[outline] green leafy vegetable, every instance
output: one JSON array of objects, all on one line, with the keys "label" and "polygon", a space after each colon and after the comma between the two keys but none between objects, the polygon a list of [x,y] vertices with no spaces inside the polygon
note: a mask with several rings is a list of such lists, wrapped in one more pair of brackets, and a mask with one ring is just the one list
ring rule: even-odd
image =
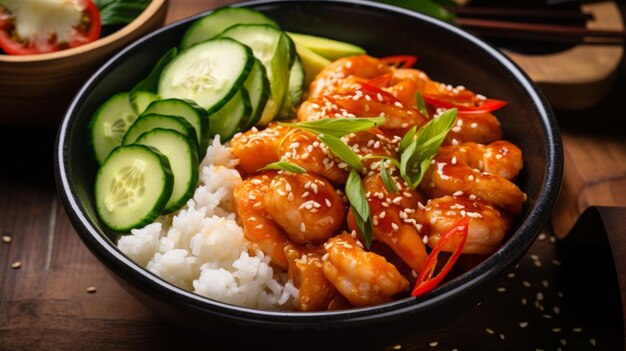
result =
[{"label": "green leafy vegetable", "polygon": [[398,193],[398,189],[395,183],[392,179],[387,170],[385,165],[386,161],[382,160],[380,163],[380,173],[383,183],[387,189],[390,193]]},{"label": "green leafy vegetable", "polygon": [[438,3],[444,3],[444,5],[450,5],[451,1],[446,1],[438,0],[440,1],[430,0],[376,0],[379,2],[401,7],[433,17],[444,21],[451,22],[455,19],[454,14],[449,11],[444,7]]},{"label": "green leafy vegetable", "polygon": [[416,93],[417,105],[418,109],[421,114],[428,118],[430,118],[430,116],[428,111],[423,97],[421,93],[419,92]]},{"label": "green leafy vegetable", "polygon": [[281,125],[302,129],[315,134],[322,134],[331,135],[337,137],[341,137],[347,134],[367,130],[384,124],[386,118],[382,117],[366,118],[326,118],[313,121],[309,121],[293,123],[281,123]]},{"label": "green leafy vegetable", "polygon": [[150,4],[151,0],[94,0],[100,12],[101,22],[102,26],[123,24],[127,24],[131,22],[143,12],[146,7]]},{"label": "green leafy vegetable", "polygon": [[354,169],[352,169],[349,174],[348,179],[346,183],[345,190],[346,195],[350,203],[351,209],[357,226],[361,234],[364,244],[368,248],[370,248],[372,240],[372,227],[370,217],[370,208],[364,191],[359,173]]},{"label": "green leafy vegetable", "polygon": [[332,152],[353,168],[360,172],[363,168],[360,158],[350,147],[339,138],[335,136],[331,135],[323,134],[319,134],[318,139],[324,143],[328,148]]},{"label": "green leafy vegetable", "polygon": [[279,161],[267,165],[259,170],[260,171],[271,170],[282,170],[291,172],[296,173],[305,173],[306,171],[305,169],[297,165],[287,161]]},{"label": "green leafy vegetable", "polygon": [[417,133],[414,141],[408,145],[401,155],[400,162],[400,169],[401,175],[411,189],[415,189],[421,181],[433,158],[437,153],[445,137],[453,126],[456,120],[457,108],[451,109],[444,112],[438,117],[432,120],[422,127]]},{"label": "green leafy vegetable", "polygon": [[410,130],[406,132],[401,141],[399,145],[399,152],[402,153],[415,139],[415,135],[417,131],[417,127],[413,126]]}]

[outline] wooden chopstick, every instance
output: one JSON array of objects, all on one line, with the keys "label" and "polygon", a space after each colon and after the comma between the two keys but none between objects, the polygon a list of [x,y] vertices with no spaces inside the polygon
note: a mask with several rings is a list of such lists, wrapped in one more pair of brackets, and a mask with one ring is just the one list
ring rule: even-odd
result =
[{"label": "wooden chopstick", "polygon": [[612,30],[590,29],[576,26],[566,25],[541,24],[520,22],[491,20],[459,17],[455,19],[455,23],[460,26],[469,29],[483,29],[525,33],[540,34],[568,37],[591,37],[618,38],[622,39],[626,38],[626,31],[622,30]]},{"label": "wooden chopstick", "polygon": [[447,7],[445,9],[459,17],[492,17],[520,18],[525,19],[530,18],[545,19],[578,20],[594,20],[594,15],[572,10],[549,10],[530,8],[509,8],[479,7],[456,6],[454,7]]}]

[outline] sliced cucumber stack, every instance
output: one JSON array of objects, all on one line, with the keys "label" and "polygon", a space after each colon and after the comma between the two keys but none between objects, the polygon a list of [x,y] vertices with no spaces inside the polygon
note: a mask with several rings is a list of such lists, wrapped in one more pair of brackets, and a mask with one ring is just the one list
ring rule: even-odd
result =
[{"label": "sliced cucumber stack", "polygon": [[276,22],[259,12],[255,10],[247,8],[224,7],[209,14],[194,22],[185,34],[181,42],[181,49],[187,48],[195,44],[215,37],[231,26],[242,23],[253,24],[267,24],[277,28],[279,27]]},{"label": "sliced cucumber stack", "polygon": [[242,126],[242,130],[246,130],[258,123],[261,118],[270,94],[270,89],[269,82],[264,65],[259,60],[255,58],[255,63],[251,72],[243,87],[246,91],[249,97],[251,108],[250,116],[249,117]]},{"label": "sliced cucumber stack", "polygon": [[229,139],[235,134],[243,130],[242,126],[247,122],[251,114],[252,109],[246,88],[242,88],[237,93],[224,107],[209,116],[211,135],[220,135],[220,140],[224,141]]},{"label": "sliced cucumber stack", "polygon": [[182,207],[193,194],[198,184],[199,174],[199,165],[196,148],[196,145],[191,143],[189,138],[173,130],[158,128],[143,134],[136,142],[136,144],[144,145],[154,147],[168,159],[173,173],[174,182],[171,195],[163,210],[163,213],[170,213]]},{"label": "sliced cucumber stack", "polygon": [[262,125],[266,125],[278,115],[282,106],[287,93],[289,81],[289,71],[292,63],[295,58],[295,51],[292,40],[282,31],[273,26],[265,24],[238,24],[229,28],[220,35],[220,38],[231,38],[251,48],[254,55],[265,67],[270,87],[270,97],[266,104],[261,117],[257,124]]},{"label": "sliced cucumber stack", "polygon": [[120,145],[125,134],[129,126],[133,124],[137,117],[137,115],[131,103],[127,92],[123,92],[114,95],[97,109],[89,125],[89,137],[94,153],[95,159],[101,165],[113,149]]},{"label": "sliced cucumber stack", "polygon": [[254,57],[248,47],[234,40],[227,38],[220,38],[206,41],[190,47],[179,53],[163,70],[159,83],[159,95],[164,99],[175,98],[195,101],[199,106],[207,110],[209,115],[219,110],[238,92],[250,73],[254,63]]},{"label": "sliced cucumber stack", "polygon": [[97,213],[104,224],[111,229],[120,232],[127,232],[134,228],[142,227],[152,222],[161,214],[172,194],[174,180],[168,159],[155,149],[142,145],[128,145],[118,147],[107,157],[97,173],[95,183],[95,200]]},{"label": "sliced cucumber stack", "polygon": [[210,137],[209,132],[209,125],[207,112],[192,101],[188,100],[174,99],[163,99],[152,102],[145,110],[143,114],[156,114],[174,116],[184,118],[195,130],[197,141],[199,148],[199,158],[202,159],[208,146]]},{"label": "sliced cucumber stack", "polygon": [[134,144],[140,136],[145,133],[158,128],[174,130],[184,135],[193,141],[197,147],[197,141],[196,132],[192,125],[184,119],[180,117],[155,114],[146,114],[139,117],[128,130],[123,138],[122,145]]},{"label": "sliced cucumber stack", "polygon": [[296,115],[298,107],[304,94],[305,84],[305,72],[300,57],[296,55],[296,58],[290,70],[288,93],[282,107],[279,118],[284,119],[292,118]]}]

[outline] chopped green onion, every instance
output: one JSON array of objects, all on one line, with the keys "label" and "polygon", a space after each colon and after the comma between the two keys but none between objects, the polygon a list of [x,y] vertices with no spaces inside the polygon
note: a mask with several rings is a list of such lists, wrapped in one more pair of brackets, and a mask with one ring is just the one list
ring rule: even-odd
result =
[{"label": "chopped green onion", "polygon": [[424,100],[423,95],[419,92],[416,93],[417,106],[420,113],[424,116],[428,118],[430,118],[430,116]]},{"label": "chopped green onion", "polygon": [[331,152],[348,164],[354,169],[360,172],[363,168],[360,158],[350,147],[339,138],[332,135],[323,134],[319,134],[318,139],[324,143],[328,148]]},{"label": "chopped green onion", "polygon": [[455,107],[444,112],[438,117],[430,121],[426,124],[416,133],[415,140],[407,146],[400,156],[400,169],[401,175],[407,183],[411,189],[415,189],[419,184],[430,165],[431,161],[437,153],[446,135],[454,125],[456,121],[457,111]]},{"label": "chopped green onion", "polygon": [[395,183],[389,174],[385,166],[385,160],[381,160],[383,161],[380,161],[380,175],[384,185],[390,193],[398,193],[398,189]]},{"label": "chopped green onion", "polygon": [[365,247],[369,249],[372,241],[372,227],[370,217],[370,208],[365,193],[359,173],[354,169],[352,169],[349,174],[348,179],[346,183],[345,190],[346,195],[350,203],[351,209],[357,226],[361,234]]},{"label": "chopped green onion", "polygon": [[399,152],[402,153],[415,139],[415,135],[417,131],[417,127],[413,126],[410,130],[406,132],[401,141],[399,145]]},{"label": "chopped green onion", "polygon": [[366,130],[383,125],[385,121],[385,117],[376,117],[370,118],[360,117],[358,118],[326,118],[313,121],[308,121],[293,123],[281,123],[281,125],[302,129],[315,134],[322,134],[331,135],[337,137],[341,137],[350,133],[354,133]]},{"label": "chopped green onion", "polygon": [[276,162],[269,164],[262,168],[257,171],[276,170],[282,170],[291,172],[296,173],[305,173],[306,171],[305,169],[297,165],[287,161],[278,161],[280,162]]}]

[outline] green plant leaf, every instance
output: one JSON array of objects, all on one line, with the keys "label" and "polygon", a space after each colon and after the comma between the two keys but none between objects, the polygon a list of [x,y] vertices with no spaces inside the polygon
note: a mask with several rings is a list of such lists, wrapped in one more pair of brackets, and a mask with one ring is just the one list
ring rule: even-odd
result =
[{"label": "green plant leaf", "polygon": [[400,159],[400,169],[401,175],[411,189],[415,189],[421,181],[433,158],[437,153],[446,135],[455,124],[457,112],[456,108],[446,111],[423,126],[416,134],[415,139],[402,153]]},{"label": "green plant leaf", "polygon": [[297,165],[287,161],[279,161],[277,162],[271,163],[260,169],[257,171],[276,170],[282,170],[291,172],[296,173],[306,173],[306,169],[303,168]]},{"label": "green plant leaf", "polygon": [[127,24],[131,22],[142,13],[149,4],[150,4],[151,0],[96,0],[94,1],[100,12],[101,24],[103,26],[123,24]]},{"label": "green plant leaf", "polygon": [[406,132],[401,141],[399,145],[399,152],[402,153],[415,139],[415,135],[417,131],[417,127],[413,126],[410,130]]},{"label": "green plant leaf", "polygon": [[372,227],[370,217],[370,212],[369,203],[368,203],[359,173],[354,169],[352,169],[349,174],[348,179],[346,183],[345,190],[346,195],[350,203],[353,215],[357,226],[361,234],[365,247],[370,248],[372,240]]},{"label": "green plant leaf", "polygon": [[164,54],[157,62],[147,77],[138,83],[131,91],[131,98],[138,91],[144,91],[148,92],[157,93],[158,89],[158,84],[163,68],[177,55],[178,51],[177,47],[173,47]]},{"label": "green plant leaf", "polygon": [[448,22],[453,22],[455,18],[454,14],[447,10],[436,2],[432,0],[376,0],[379,2],[401,7],[417,12],[442,20]]},{"label": "green plant leaf", "polygon": [[428,118],[430,118],[430,116],[424,100],[423,97],[423,95],[419,92],[416,93],[417,106],[420,113],[424,116]]},{"label": "green plant leaf", "polygon": [[339,138],[335,136],[331,135],[323,134],[319,134],[318,139],[324,143],[328,148],[331,152],[348,164],[354,169],[360,172],[363,168],[360,158],[350,147]]},{"label": "green plant leaf", "polygon": [[395,183],[389,174],[384,164],[385,164],[385,160],[380,161],[380,175],[384,185],[390,193],[398,193],[398,189]]},{"label": "green plant leaf", "polygon": [[360,117],[356,118],[326,118],[313,121],[308,121],[293,123],[281,123],[282,125],[305,130],[315,134],[322,134],[331,135],[337,137],[341,137],[348,134],[366,130],[383,125],[385,121],[385,117],[375,117],[371,118]]}]

